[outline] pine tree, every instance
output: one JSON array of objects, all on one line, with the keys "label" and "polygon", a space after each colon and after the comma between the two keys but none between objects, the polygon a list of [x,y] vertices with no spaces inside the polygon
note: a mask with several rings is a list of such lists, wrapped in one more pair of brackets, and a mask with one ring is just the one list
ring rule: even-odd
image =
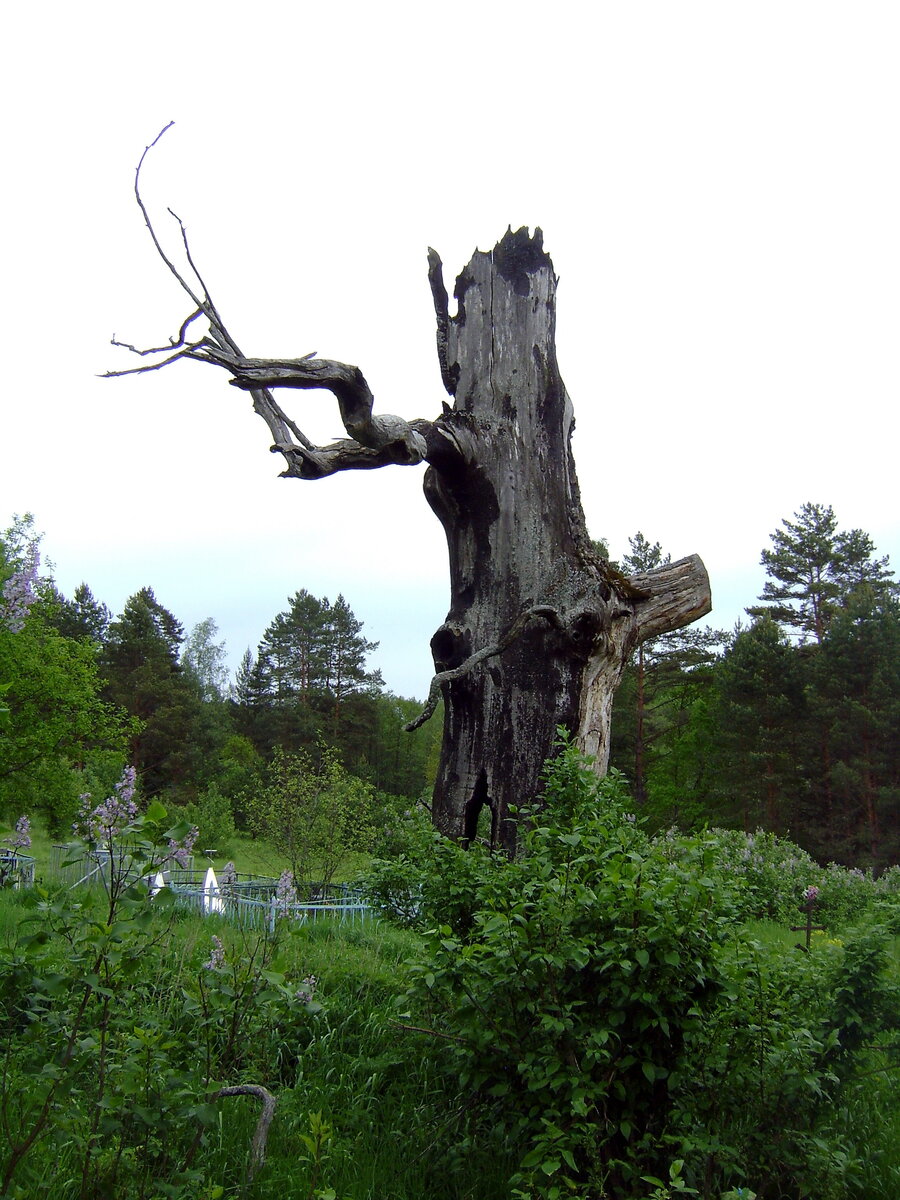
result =
[{"label": "pine tree", "polygon": [[320,600],[302,588],[289,601],[289,607],[277,615],[266,629],[259,650],[259,663],[265,666],[270,692],[276,701],[294,703],[300,700],[308,703],[327,688],[329,669],[328,630],[331,603],[326,599]]},{"label": "pine tree", "polygon": [[767,613],[803,641],[811,636],[817,644],[821,644],[834,613],[847,602],[855,587],[865,583],[884,593],[890,593],[895,587],[887,558],[874,559],[875,547],[870,537],[861,530],[839,531],[835,514],[830,507],[806,502],[795,515],[794,521],[783,520],[783,528],[771,534],[772,548],[762,550],[761,561],[769,576],[759,598],[764,605],[748,607],[747,612],[754,617]]},{"label": "pine tree", "polygon": [[[363,637],[363,623],[357,619],[341,594],[333,605],[327,598],[318,599],[302,588],[289,599],[289,607],[277,615],[267,627],[254,665],[242,664],[238,691],[253,692],[247,699],[258,715],[242,714],[240,727],[266,755],[276,743],[289,750],[312,745],[322,735],[345,751],[350,750],[378,720],[370,699],[382,687],[381,673],[366,671],[366,656],[378,646]],[[263,707],[267,709],[264,720],[259,720]]]},{"label": "pine tree", "polygon": [[[633,679],[634,729],[633,790],[636,803],[643,804],[646,800],[646,755],[649,732],[647,728],[647,677],[654,661],[654,650],[662,638],[645,641],[639,645],[629,665]],[[630,575],[655,569],[670,562],[670,554],[663,555],[660,543],[650,544],[640,530],[629,540],[630,552],[624,556],[621,564],[624,574]]]}]

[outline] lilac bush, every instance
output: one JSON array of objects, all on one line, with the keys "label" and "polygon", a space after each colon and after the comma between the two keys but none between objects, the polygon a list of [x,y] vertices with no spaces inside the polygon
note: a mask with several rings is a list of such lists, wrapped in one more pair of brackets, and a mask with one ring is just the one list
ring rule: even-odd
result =
[{"label": "lilac bush", "polygon": [[220,894],[227,898],[231,898],[234,893],[237,880],[237,874],[234,862],[230,860],[225,864],[220,876],[219,881]]},{"label": "lilac bush", "polygon": [[183,839],[179,840],[169,839],[168,844],[168,855],[165,861],[173,862],[183,869],[187,869],[190,865],[193,849],[199,834],[198,826],[191,826],[189,831]]},{"label": "lilac bush", "polygon": [[[702,836],[708,871],[717,879],[720,896],[732,910],[737,921],[767,918],[788,924],[793,922],[804,889],[817,881],[822,870],[807,853],[793,843],[761,830],[750,832],[712,828]],[[677,860],[682,856],[685,839],[674,829],[655,839],[670,860]]]},{"label": "lilac bush", "polygon": [[138,808],[134,798],[136,783],[136,772],[134,766],[127,766],[115,786],[114,794],[95,806],[91,805],[92,795],[84,792],[80,797],[81,807],[73,829],[76,835],[90,843],[108,845],[133,824],[138,814]]},{"label": "lilac bush", "polygon": [[[720,895],[738,921],[770,919],[786,925],[795,924],[808,905],[814,902],[816,923],[832,929],[857,919],[879,895],[886,896],[900,892],[900,868],[886,872],[877,883],[869,872],[832,863],[823,868],[797,845],[772,833],[759,830],[752,833],[714,828],[701,835],[706,854],[706,871],[717,879]],[[674,828],[655,838],[655,843],[669,861],[678,861],[693,843]]]},{"label": "lilac bush", "polygon": [[203,969],[208,970],[220,970],[224,968],[226,964],[225,949],[222,941],[217,935],[212,935],[212,947],[209,959],[203,963]]},{"label": "lilac bush", "polygon": [[821,871],[817,880],[816,922],[830,928],[856,920],[869,906],[877,896],[872,875],[855,868],[848,868],[835,863],[831,863]]},{"label": "lilac bush", "polygon": [[38,571],[40,564],[40,557],[37,541],[33,540],[29,544],[22,563],[4,583],[0,592],[0,623],[13,633],[21,632],[29,611],[37,598]]},{"label": "lilac bush", "polygon": [[23,815],[17,820],[14,832],[7,840],[7,845],[13,849],[26,849],[31,846],[30,823],[28,817]]},{"label": "lilac bush", "polygon": [[316,976],[310,974],[303,979],[301,985],[295,993],[295,997],[298,1002],[308,1005],[312,1003],[315,995],[318,981]]},{"label": "lilac bush", "polygon": [[282,872],[277,884],[275,896],[275,911],[278,916],[289,916],[298,901],[298,896],[294,881],[294,876],[289,868]]}]

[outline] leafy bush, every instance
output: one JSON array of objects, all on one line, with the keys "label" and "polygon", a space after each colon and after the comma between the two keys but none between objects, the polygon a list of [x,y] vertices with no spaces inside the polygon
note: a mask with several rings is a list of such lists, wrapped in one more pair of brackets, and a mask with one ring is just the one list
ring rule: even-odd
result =
[{"label": "leafy bush", "polygon": [[656,851],[625,808],[625,792],[618,778],[599,779],[566,744],[546,773],[543,812],[529,814],[524,856],[513,862],[476,863],[468,878],[468,926],[443,924],[430,938],[427,956],[415,969],[409,1003],[420,1021],[429,1020],[453,1047],[454,1071],[489,1105],[525,1150],[516,1182],[519,1195],[559,1195],[562,1187],[613,1188],[636,1182],[643,1171],[667,1171],[666,1129],[672,1086],[690,1068],[685,1053],[686,1038],[720,988],[714,948],[726,929],[711,882],[702,872],[702,844],[689,862],[686,844],[674,863]]},{"label": "leafy bush", "polygon": [[[796,920],[798,904],[806,887],[819,882],[820,868],[807,853],[792,843],[769,832],[758,830],[754,833],[714,828],[701,835],[707,853],[706,866],[707,873],[715,877],[720,901],[728,909],[736,922],[765,918],[789,924]],[[658,846],[670,861],[679,861],[684,846],[688,855],[693,854],[695,841],[672,829],[655,839]]]},{"label": "leafy bush", "polygon": [[230,799],[220,791],[216,783],[211,783],[194,801],[180,807],[172,806],[173,810],[190,825],[195,827],[199,830],[196,844],[200,850],[216,850],[220,855],[229,848],[236,833],[232,805]]},{"label": "leafy bush", "polygon": [[175,908],[167,888],[152,898],[146,880],[168,861],[179,861],[186,850],[187,823],[173,825],[158,801],[139,816],[134,795],[134,771],[128,768],[110,798],[93,807],[86,796],[80,820],[85,839],[78,851],[98,855],[102,887],[78,894],[33,889],[22,897],[32,911],[18,922],[15,940],[0,963],[0,1044],[5,1064],[0,1083],[0,1106],[5,1136],[0,1155],[0,1193],[11,1197],[37,1194],[52,1176],[56,1195],[87,1197],[118,1195],[182,1197],[217,1194],[211,1180],[192,1166],[205,1133],[219,1117],[214,1102],[236,1090],[219,1086],[224,1076],[242,1082],[248,1072],[257,1078],[250,1092],[293,1072],[320,1007],[312,974],[289,976],[276,956],[277,937],[244,938],[239,931],[220,929],[203,948],[170,950],[175,928],[185,914]]},{"label": "leafy bush", "polygon": [[[691,1072],[681,1079],[672,1129],[691,1164],[694,1181],[708,1183],[702,1195],[716,1194],[711,1182],[751,1185],[762,1196],[795,1196],[840,1200],[848,1196],[889,1197],[897,1193],[888,1182],[883,1192],[864,1182],[863,1161],[878,1150],[878,1128],[888,1120],[887,1105],[877,1120],[850,1124],[839,1115],[860,1108],[872,1089],[868,1077],[897,1064],[900,1047],[896,1033],[900,1016],[897,988],[887,968],[887,930],[870,925],[845,931],[841,939],[814,939],[812,953],[780,952],[739,935],[718,951],[725,984],[717,1002],[690,1036]],[[896,1089],[891,1103],[899,1118]],[[894,1185],[900,1182],[900,1172],[894,1171]],[[891,1171],[885,1167],[881,1185]]]},{"label": "leafy bush", "polygon": [[318,760],[303,750],[290,754],[277,747],[269,768],[267,785],[245,800],[250,828],[256,836],[267,839],[289,860],[295,881],[305,883],[315,879],[328,884],[353,852],[367,850],[373,837],[373,788],[347,772],[332,749],[320,743]]},{"label": "leafy bush", "polygon": [[[816,887],[815,922],[832,931],[859,919],[879,896],[886,896],[900,890],[900,869],[895,877],[892,868],[876,883],[870,873],[832,863],[823,868],[806,852],[789,840],[762,830],[749,833],[740,830],[711,828],[701,836],[707,851],[706,871],[716,879],[721,903],[729,909],[736,923],[768,918],[788,926],[799,922],[804,893],[808,887]],[[695,839],[680,834],[673,828],[655,838],[655,843],[670,861],[679,861],[683,845],[688,856],[694,853]]]}]

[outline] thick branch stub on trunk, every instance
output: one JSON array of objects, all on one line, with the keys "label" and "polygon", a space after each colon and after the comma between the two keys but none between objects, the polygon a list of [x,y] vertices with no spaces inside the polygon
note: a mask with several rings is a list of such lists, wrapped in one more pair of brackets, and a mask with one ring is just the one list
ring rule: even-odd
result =
[{"label": "thick branch stub on trunk", "polygon": [[635,608],[636,629],[638,642],[676,630],[690,624],[711,612],[712,608],[710,580],[700,556],[692,555],[649,572],[629,576],[629,583],[640,591],[649,593],[648,599],[637,604]]},{"label": "thick branch stub on trunk", "polygon": [[630,576],[627,582],[641,598],[620,599],[620,605],[613,614],[608,637],[588,663],[583,676],[576,739],[579,749],[593,760],[598,773],[604,774],[608,766],[612,704],[615,692],[632,651],[643,641],[679,629],[708,614],[712,608],[710,581],[703,562],[696,554],[651,571]]}]

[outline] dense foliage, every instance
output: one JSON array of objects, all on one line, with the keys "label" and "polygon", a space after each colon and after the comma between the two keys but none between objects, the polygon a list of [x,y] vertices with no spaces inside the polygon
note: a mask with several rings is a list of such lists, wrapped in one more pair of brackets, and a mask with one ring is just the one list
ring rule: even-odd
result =
[{"label": "dense foliage", "polygon": [[[615,777],[600,781],[568,746],[548,769],[544,808],[531,816],[523,857],[512,862],[435,843],[434,852],[418,865],[408,857],[374,867],[369,892],[383,909],[424,930],[425,954],[412,968],[407,1020],[441,1040],[449,1071],[469,1089],[480,1118],[521,1149],[509,1194],[519,1197],[641,1197],[691,1189],[701,1196],[817,1197],[888,1196],[899,1179],[897,1156],[869,1106],[876,1091],[889,1123],[900,1120],[900,1094],[890,1072],[900,1068],[900,992],[896,959],[887,966],[900,926],[900,871],[892,871],[877,884],[857,871],[819,867],[799,849],[772,836],[713,831],[694,838],[672,834],[649,838],[628,810],[627,793]],[[800,942],[766,945],[750,931],[765,916],[796,930]],[[863,1111],[869,1113],[865,1127],[852,1124]]]},{"label": "dense foliage", "polygon": [[[0,681],[4,735],[0,745],[0,816],[27,810],[42,815],[57,836],[68,836],[80,792],[111,786],[126,761],[135,765],[144,796],[161,798],[200,826],[202,846],[225,850],[236,829],[259,832],[263,826],[253,817],[264,797],[272,795],[288,757],[308,760],[311,774],[344,770],[352,804],[365,800],[358,814],[360,826],[384,824],[398,806],[416,801],[434,774],[439,722],[407,735],[402,726],[418,713],[418,703],[385,693],[379,673],[366,670],[365,658],[376,646],[362,636],[362,625],[341,595],[334,603],[299,591],[267,627],[256,657],[248,650],[232,686],[215,620],[208,617],[188,633],[148,586],[131,596],[116,617],[82,583],[71,600],[60,592],[42,563],[32,517],[18,518],[0,539]],[[376,818],[365,814],[375,796]]]},{"label": "dense foliage", "polygon": [[[840,531],[831,509],[806,504],[762,555],[770,577],[749,624],[729,635],[682,630],[638,650],[616,699],[614,759],[623,770],[600,782],[567,744],[548,768],[539,808],[523,796],[523,853],[512,862],[477,843],[466,851],[434,834],[420,798],[434,772],[437,721],[410,737],[401,731],[418,706],[387,693],[365,659],[373,648],[347,603],[296,592],[230,683],[212,617],[188,633],[147,586],[114,615],[83,584],[67,599],[42,567],[33,521],[21,518],[0,538],[0,809],[11,850],[27,846],[28,812],[107,858],[102,892],[0,889],[0,1056],[0,1197],[213,1199],[217,1196],[469,1200],[656,1200],[687,1193],[713,1200],[892,1200],[900,1191],[900,866],[900,782],[894,741],[900,724],[900,608],[889,568],[862,530]],[[354,931],[289,925],[254,937],[216,917],[194,920],[146,882],[191,846],[225,852],[238,829],[251,833],[290,864],[284,886],[327,880],[371,852],[362,885],[385,919]],[[257,1112],[229,1089],[250,1084],[279,1098],[265,1166],[249,1150]],[[637,534],[622,569],[644,571],[666,561],[661,548]]]},{"label": "dense foliage", "polygon": [[[279,919],[273,931],[253,934],[219,916],[191,917],[165,890],[152,897],[145,879],[184,851],[193,833],[154,801],[141,805],[129,769],[105,801],[84,797],[78,817],[82,847],[108,856],[100,889],[0,889],[0,1050],[5,1068],[0,1077],[0,1195],[18,1200],[41,1192],[65,1200],[126,1196],[129,1200],[299,1197],[303,1200],[539,1200],[661,1200],[684,1193],[714,1200],[894,1200],[900,1183],[900,869],[873,879],[856,870],[819,867],[798,848],[770,834],[648,835],[629,811],[627,789],[616,777],[602,781],[565,745],[546,773],[546,807],[530,815],[524,855],[513,862],[477,847],[468,853],[433,836],[409,813],[383,842],[395,855],[370,871],[371,891],[419,932],[393,930],[386,920],[353,927]],[[277,1102],[263,1153],[254,1133],[265,1096]]]},{"label": "dense foliage", "polygon": [[[230,684],[224,643],[211,616],[187,633],[149,587],[140,589],[115,616],[82,583],[68,600],[41,569],[32,518],[18,519],[3,537],[0,579],[5,598],[0,630],[0,678],[7,731],[0,749],[0,813],[40,808],[59,832],[67,830],[79,791],[110,784],[126,760],[136,765],[144,794],[159,797],[200,825],[203,845],[225,849],[234,830],[250,830],[253,804],[276,783],[278,755],[308,755],[314,768],[327,750],[347,772],[373,789],[375,829],[397,831],[397,815],[425,794],[438,766],[439,718],[408,734],[402,727],[418,713],[417,701],[392,696],[366,661],[375,648],[343,595],[332,601],[299,589],[267,626],[255,655],[248,649]],[[807,503],[775,533],[761,558],[768,575],[759,603],[748,608],[753,622],[730,633],[689,627],[638,646],[615,696],[611,762],[629,779],[634,804],[654,828],[700,829],[709,824],[789,836],[817,859],[880,871],[900,856],[900,765],[894,748],[900,721],[900,604],[890,567],[862,530],[842,531],[831,508]],[[626,574],[651,570],[669,561],[660,546],[637,533],[619,565]]]},{"label": "dense foliage", "polygon": [[[676,822],[683,828],[700,828],[708,822],[789,835],[818,859],[880,870],[900,857],[900,762],[895,752],[900,719],[900,602],[887,559],[877,557],[871,539],[861,530],[840,531],[831,508],[807,503],[772,536],[772,548],[761,555],[768,577],[758,604],[748,608],[753,623],[717,637],[723,652],[714,654],[716,637],[690,630],[657,639],[637,652],[614,702],[612,761],[632,779],[634,798],[658,828]],[[661,560],[661,549],[637,534],[624,568],[641,570]]]}]

